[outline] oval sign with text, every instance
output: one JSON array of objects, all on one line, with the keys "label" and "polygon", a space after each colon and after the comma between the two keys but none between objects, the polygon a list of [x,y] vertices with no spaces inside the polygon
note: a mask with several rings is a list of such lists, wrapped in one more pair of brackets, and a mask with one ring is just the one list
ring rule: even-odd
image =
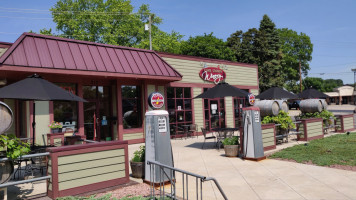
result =
[{"label": "oval sign with text", "polygon": [[149,95],[148,102],[151,108],[154,109],[159,109],[163,107],[164,103],[164,98],[162,94],[157,92],[154,92]]},{"label": "oval sign with text", "polygon": [[201,70],[199,74],[201,78],[205,81],[214,82],[215,84],[219,84],[218,83],[226,78],[226,73],[221,69],[217,67],[208,67],[201,69]]},{"label": "oval sign with text", "polygon": [[255,97],[251,92],[248,96],[248,101],[251,106],[253,106],[255,102]]}]

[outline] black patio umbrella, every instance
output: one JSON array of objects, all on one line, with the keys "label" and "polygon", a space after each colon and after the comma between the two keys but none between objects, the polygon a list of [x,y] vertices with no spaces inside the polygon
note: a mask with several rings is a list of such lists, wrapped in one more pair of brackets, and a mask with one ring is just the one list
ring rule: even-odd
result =
[{"label": "black patio umbrella", "polygon": [[207,98],[211,99],[216,98],[222,98],[230,96],[235,97],[246,97],[250,94],[249,93],[245,91],[230,85],[227,83],[223,82],[218,84],[212,88],[211,88],[199,95],[193,98]]},{"label": "black patio umbrella", "polygon": [[298,97],[298,96],[283,89],[278,87],[272,87],[258,95],[256,98],[263,99],[297,99]]},{"label": "black patio umbrella", "polygon": [[[34,74],[25,79],[9,85],[4,87],[0,89],[0,98],[11,99],[31,100],[42,101],[52,101],[56,100],[65,101],[77,101],[85,102],[87,101],[75,95],[70,92],[65,90],[54,84],[45,80],[37,74]],[[32,125],[33,131],[33,146],[35,141],[35,101],[33,104],[33,121]]]},{"label": "black patio umbrella", "polygon": [[316,98],[320,99],[324,99],[329,97],[329,96],[315,89],[311,88],[305,90],[299,94],[298,93],[299,98],[306,99],[316,99]]}]

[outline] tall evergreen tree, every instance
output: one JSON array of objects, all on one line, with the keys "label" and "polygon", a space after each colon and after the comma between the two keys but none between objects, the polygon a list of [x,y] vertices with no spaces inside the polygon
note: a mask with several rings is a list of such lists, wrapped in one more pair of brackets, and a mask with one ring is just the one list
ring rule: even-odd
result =
[{"label": "tall evergreen tree", "polygon": [[282,87],[284,83],[281,61],[282,61],[282,54],[280,50],[281,46],[279,40],[279,35],[275,26],[271,19],[266,15],[264,15],[262,20],[261,20],[259,29],[253,28],[244,33],[241,31],[237,31],[230,36],[227,40],[228,45],[235,53],[237,61],[250,63],[257,64],[259,69],[259,84],[261,92],[273,86]]}]

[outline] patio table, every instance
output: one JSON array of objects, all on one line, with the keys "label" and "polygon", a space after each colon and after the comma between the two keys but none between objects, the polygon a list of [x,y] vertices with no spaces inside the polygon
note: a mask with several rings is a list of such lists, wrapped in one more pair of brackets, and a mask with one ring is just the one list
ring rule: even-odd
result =
[{"label": "patio table", "polygon": [[[226,139],[225,138],[234,136],[234,132],[239,130],[239,128],[213,128],[212,130],[216,132],[217,134],[217,144],[219,151],[220,149],[221,144],[222,146],[222,140]],[[230,135],[228,135],[228,133],[233,133]],[[239,137],[238,135],[237,137]]]}]

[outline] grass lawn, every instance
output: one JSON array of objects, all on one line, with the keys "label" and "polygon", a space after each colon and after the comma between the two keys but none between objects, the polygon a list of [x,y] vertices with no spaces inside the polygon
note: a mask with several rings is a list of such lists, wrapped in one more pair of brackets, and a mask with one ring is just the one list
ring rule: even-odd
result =
[{"label": "grass lawn", "polygon": [[306,145],[302,144],[287,148],[271,155],[270,158],[277,158],[293,160],[300,163],[305,163],[310,161],[314,164],[321,166],[339,165],[356,166],[356,131],[348,135],[344,134],[336,135],[321,139],[309,141]]}]

